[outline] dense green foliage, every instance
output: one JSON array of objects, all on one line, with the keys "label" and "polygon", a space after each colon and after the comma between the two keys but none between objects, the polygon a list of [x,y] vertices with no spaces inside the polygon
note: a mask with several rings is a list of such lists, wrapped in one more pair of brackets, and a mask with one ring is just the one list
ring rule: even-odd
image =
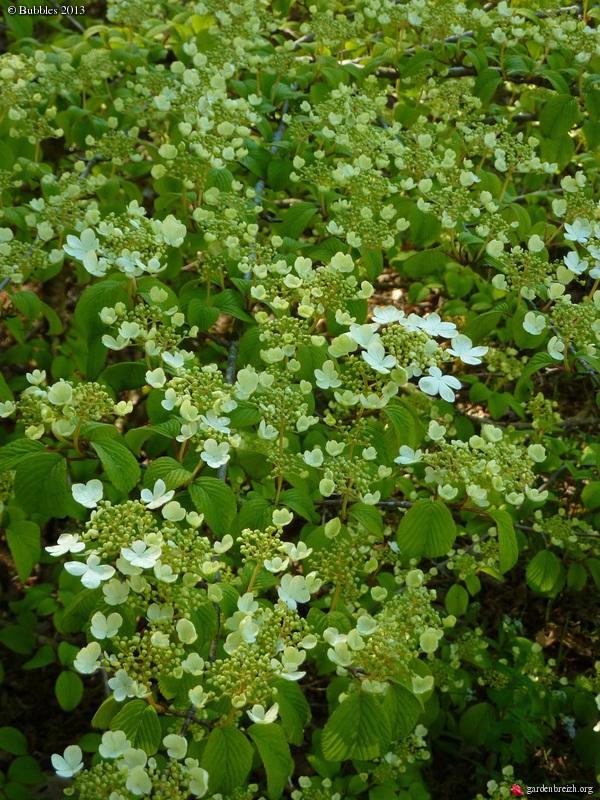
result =
[{"label": "dense green foliage", "polygon": [[[0,56],[0,274],[3,316],[0,456],[5,608],[0,637],[6,697],[19,682],[28,687],[30,707],[7,703],[0,730],[1,789],[10,800],[22,800],[55,769],[66,793],[88,800],[140,797],[291,800],[506,798],[512,784],[595,780],[600,770],[600,662],[594,660],[600,574],[600,451],[597,435],[600,321],[600,47],[598,6],[553,7],[547,0],[491,2],[360,0],[342,2],[109,0],[66,15],[4,14],[5,53]],[[67,722],[46,741],[32,738],[31,718],[59,713]]]}]

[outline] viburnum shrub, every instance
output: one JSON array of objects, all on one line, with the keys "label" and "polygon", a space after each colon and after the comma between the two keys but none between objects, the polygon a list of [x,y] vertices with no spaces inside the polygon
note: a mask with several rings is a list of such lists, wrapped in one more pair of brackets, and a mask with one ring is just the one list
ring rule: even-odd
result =
[{"label": "viburnum shrub", "polygon": [[0,56],[0,267],[3,313],[0,472],[8,598],[0,639],[22,681],[38,669],[40,695],[30,697],[34,717],[49,713],[48,674],[64,715],[81,706],[61,741],[35,742],[19,705],[2,718],[2,790],[10,800],[21,800],[52,765],[70,797],[117,800],[134,797],[294,800],[508,798],[513,786],[577,779],[593,784],[600,769],[600,667],[595,626],[600,582],[600,450],[597,434],[600,321],[600,66],[599,7],[588,2],[561,8],[546,0],[485,3],[413,0],[182,2],[110,0],[67,15],[5,14],[6,51]]}]

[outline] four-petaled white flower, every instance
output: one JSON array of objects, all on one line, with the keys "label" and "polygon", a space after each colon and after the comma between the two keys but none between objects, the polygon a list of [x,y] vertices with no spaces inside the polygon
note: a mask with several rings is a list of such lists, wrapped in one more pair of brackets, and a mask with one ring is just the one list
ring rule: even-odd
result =
[{"label": "four-petaled white flower", "polygon": [[102,649],[99,643],[94,641],[79,651],[73,663],[74,668],[81,674],[92,674],[100,667],[99,659]]},{"label": "four-petaled white flower", "polygon": [[103,734],[101,743],[98,749],[99,754],[104,758],[109,759],[120,758],[125,752],[131,748],[131,742],[122,730],[107,731]]},{"label": "four-petaled white flower", "polygon": [[316,369],[314,370],[317,386],[322,389],[339,388],[342,384],[333,361],[328,360],[323,363],[322,369]]},{"label": "four-petaled white flower", "polygon": [[134,682],[124,669],[119,669],[116,673],[114,677],[108,680],[108,686],[113,692],[114,698],[117,702],[121,702],[128,697],[132,697]]},{"label": "four-petaled white flower", "polygon": [[107,618],[102,612],[98,611],[93,616],[91,622],[90,631],[93,636],[98,639],[111,638],[116,635],[123,622],[122,616],[116,612],[110,613]]},{"label": "four-petaled white flower", "polygon": [[386,355],[385,348],[381,342],[375,341],[369,345],[368,349],[362,353],[363,359],[376,371],[380,373],[387,374],[396,366],[397,362],[396,358],[390,354]]},{"label": "four-petaled white flower", "polygon": [[266,712],[262,704],[257,704],[253,706],[251,711],[247,711],[248,717],[256,724],[268,724],[273,723],[277,719],[279,708],[278,702],[276,703]]},{"label": "four-petaled white flower", "polygon": [[446,338],[456,337],[457,331],[455,323],[443,322],[440,317],[435,311],[427,317],[419,320],[418,325],[421,329],[431,336]]},{"label": "four-petaled white flower", "polygon": [[305,578],[301,575],[297,575],[293,576],[289,574],[285,574],[282,578],[280,587],[278,589],[278,595],[281,600],[288,605],[290,609],[295,610],[298,603],[307,603],[310,599],[310,592],[306,584]]},{"label": "four-petaled white flower", "polygon": [[163,739],[163,744],[167,749],[167,753],[170,758],[177,760],[178,758],[180,760],[186,757],[188,743],[185,737],[177,734],[168,734]]},{"label": "four-petaled white flower", "polygon": [[404,318],[405,314],[404,312],[392,306],[388,306],[383,308],[376,308],[373,314],[373,321],[379,324],[388,324],[394,322],[398,322]]},{"label": "four-petaled white flower", "polygon": [[73,497],[77,503],[88,508],[96,508],[98,503],[103,498],[103,485],[101,481],[97,479],[92,479],[85,484],[81,483],[73,484],[71,489]]},{"label": "four-petaled white flower", "polygon": [[217,468],[225,464],[230,458],[229,452],[230,446],[226,441],[219,444],[215,439],[210,438],[205,441],[203,450],[201,454],[202,460],[206,462],[209,467]]},{"label": "four-petaled white flower", "polygon": [[448,352],[458,358],[464,363],[472,365],[476,365],[481,363],[481,357],[488,353],[488,346],[479,346],[473,347],[472,341],[465,335],[459,334],[451,339],[451,347]]},{"label": "four-petaled white flower", "polygon": [[110,578],[115,574],[115,568],[109,565],[102,565],[98,556],[92,553],[85,563],[77,562],[66,562],[65,567],[66,571],[73,575],[81,577],[82,584],[87,588],[94,589],[100,586],[101,582]]},{"label": "four-petaled white flower", "polygon": [[399,455],[395,460],[394,458],[395,463],[402,465],[417,463],[422,460],[422,451],[419,449],[415,450],[405,445],[400,447]]},{"label": "four-petaled white flower", "polygon": [[141,567],[142,569],[153,568],[161,555],[161,548],[156,545],[152,545],[148,546],[143,540],[137,540],[132,543],[131,548],[122,547],[121,550],[122,557],[134,567]]},{"label": "four-petaled white flower", "polygon": [[83,768],[82,751],[80,747],[76,745],[70,745],[65,750],[63,756],[54,753],[51,757],[51,762],[58,776],[64,778],[70,778]]},{"label": "four-petaled white flower", "polygon": [[103,259],[98,260],[97,250],[100,244],[93,229],[87,228],[81,232],[79,237],[72,235],[67,235],[67,243],[63,245],[63,250],[74,259],[82,262],[86,270],[91,274],[98,277],[103,276],[106,272],[107,262]]},{"label": "four-petaled white flower", "polygon": [[572,224],[565,223],[565,233],[564,238],[569,241],[573,241],[582,244],[586,244],[593,233],[592,224],[586,219],[581,217],[577,217]]},{"label": "four-petaled white flower", "polygon": [[546,317],[542,314],[537,314],[533,311],[530,311],[525,314],[523,322],[523,327],[525,331],[533,335],[537,335],[543,332],[546,326]]},{"label": "four-petaled white flower", "polygon": [[158,479],[155,483],[153,490],[147,489],[143,489],[141,493],[141,499],[146,505],[148,509],[153,509],[158,508],[172,499],[175,493],[174,490],[166,492],[166,485],[162,479]]},{"label": "four-petaled white flower", "polygon": [[581,261],[579,255],[576,251],[572,251],[563,257],[563,262],[570,271],[577,275],[581,275],[588,267],[588,261]]},{"label": "four-petaled white flower", "polygon": [[74,553],[81,552],[85,547],[85,543],[81,542],[78,534],[63,533],[59,536],[57,544],[53,546],[48,546],[44,549],[53,556],[58,557],[67,553],[68,552]]},{"label": "four-petaled white flower", "polygon": [[449,375],[443,375],[440,369],[434,366],[428,369],[429,376],[422,377],[419,381],[419,388],[425,393],[431,395],[439,394],[442,398],[448,402],[453,402],[455,398],[455,390],[461,389],[461,384],[457,379]]}]

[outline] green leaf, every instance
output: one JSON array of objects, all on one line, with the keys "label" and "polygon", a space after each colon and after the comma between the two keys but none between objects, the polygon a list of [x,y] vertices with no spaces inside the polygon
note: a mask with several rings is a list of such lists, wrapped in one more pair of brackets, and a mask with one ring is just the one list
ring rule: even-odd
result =
[{"label": "green leaf", "polygon": [[600,507],[600,481],[592,481],[583,488],[582,495],[582,500],[585,507],[589,509],[596,509]]},{"label": "green leaf", "polygon": [[458,584],[453,584],[448,591],[445,598],[445,607],[448,613],[457,617],[461,616],[467,611],[469,600],[469,596],[464,587]]},{"label": "green leaf", "polygon": [[237,513],[237,501],[230,487],[219,479],[211,477],[201,477],[188,486],[190,496],[199,513],[203,513],[206,521],[215,534],[221,535],[228,531]]},{"label": "green leaf", "polygon": [[146,487],[153,488],[155,483],[158,479],[162,479],[166,486],[167,491],[173,490],[187,484],[192,478],[193,474],[182,467],[180,463],[171,457],[159,457],[147,469],[144,476],[144,484]]},{"label": "green leaf", "polygon": [[496,712],[493,706],[488,703],[483,702],[470,707],[462,716],[459,725],[460,732],[465,741],[471,744],[478,746],[483,744],[488,733],[494,725],[496,721]]},{"label": "green leaf", "polygon": [[31,455],[45,451],[44,445],[37,441],[22,438],[8,444],[0,449],[0,472],[12,469],[22,461],[30,457]]},{"label": "green leaf", "polygon": [[391,684],[385,697],[385,706],[391,721],[392,741],[402,740],[412,732],[422,712],[422,705],[415,695],[402,686],[395,684]]},{"label": "green leaf", "polygon": [[447,263],[451,259],[443,253],[441,249],[436,247],[418,252],[405,260],[396,264],[397,267],[401,267],[403,272],[413,279],[420,279],[426,276],[436,274],[443,274]]},{"label": "green leaf", "polygon": [[44,452],[20,462],[16,469],[14,486],[16,500],[26,511],[35,508],[36,512],[48,517],[54,517],[61,518],[66,516],[68,495],[66,480],[67,474],[67,463],[63,456],[57,453],[48,453]]},{"label": "green leaf", "polygon": [[504,573],[511,569],[517,563],[519,552],[518,546],[512,519],[506,511],[493,509],[487,512],[493,519],[496,523],[498,533],[499,545],[499,551],[500,571]]},{"label": "green leaf", "polygon": [[317,208],[314,204],[302,201],[292,204],[284,216],[283,223],[278,228],[279,235],[283,237],[286,236],[294,239],[298,239],[308,226],[317,213]]},{"label": "green leaf", "polygon": [[14,755],[25,755],[28,750],[28,743],[24,735],[16,728],[8,726],[0,727],[0,750],[3,750]]},{"label": "green leaf", "polygon": [[292,488],[281,493],[280,500],[281,504],[290,508],[305,519],[316,524],[319,522],[320,516],[316,511],[313,502],[307,493],[299,489]]},{"label": "green leaf", "polygon": [[103,371],[100,377],[113,389],[117,392],[127,390],[135,389],[146,385],[145,375],[148,368],[145,363],[135,362],[123,362],[109,366]]},{"label": "green leaf", "polygon": [[548,353],[544,352],[538,352],[533,356],[522,370],[519,378],[515,387],[514,393],[515,399],[520,402],[527,397],[526,384],[530,377],[537,371],[551,364],[556,363]]},{"label": "green leaf", "polygon": [[37,295],[29,291],[21,291],[11,296],[11,300],[14,305],[28,321],[32,321],[41,314],[41,302],[37,296]]},{"label": "green leaf", "polygon": [[56,697],[61,708],[66,711],[71,711],[79,705],[83,695],[83,683],[80,677],[76,674],[70,671],[64,670],[58,677],[55,684],[55,691]]},{"label": "green leaf", "polygon": [[222,313],[227,314],[243,321],[254,323],[254,319],[246,312],[243,298],[238,292],[232,289],[227,289],[212,298],[212,302],[216,308],[220,309]]},{"label": "green leaf", "polygon": [[424,427],[414,412],[397,402],[391,401],[385,408],[385,413],[392,425],[396,435],[397,447],[406,445],[414,449],[418,447],[424,435]]},{"label": "green leaf", "polygon": [[430,558],[446,555],[454,543],[457,534],[456,527],[451,513],[445,504],[439,500],[422,499],[416,502],[407,512],[402,519],[399,526],[396,539],[400,548],[402,555],[408,557],[419,557],[424,556]]},{"label": "green leaf", "polygon": [[132,747],[142,749],[149,757],[157,752],[162,737],[160,721],[154,708],[142,700],[133,700],[125,705],[112,719],[110,723],[110,730],[123,730],[131,742]]},{"label": "green leaf", "polygon": [[552,592],[555,587],[559,582],[561,577],[562,567],[556,555],[550,551],[546,550],[542,550],[536,554],[529,564],[526,571],[526,579],[527,583],[531,589],[537,592],[546,593]]},{"label": "green leaf", "polygon": [[340,761],[348,759],[370,760],[379,756],[390,743],[392,733],[390,719],[374,695],[359,691],[347,697],[333,713],[324,727],[322,739],[323,754],[328,761]]},{"label": "green leaf", "polygon": [[585,587],[587,580],[587,573],[582,563],[578,562],[574,562],[569,565],[569,568],[567,574],[567,584],[568,588],[574,591],[580,591]]},{"label": "green leaf", "polygon": [[483,104],[488,103],[494,95],[502,82],[502,76],[500,72],[491,68],[484,68],[479,74],[475,80],[473,90],[473,94],[481,100]]},{"label": "green leaf", "polygon": [[202,331],[207,330],[215,324],[221,312],[219,308],[207,304],[206,301],[198,298],[193,298],[189,304],[187,312],[187,318],[190,325],[195,325]]},{"label": "green leaf", "polygon": [[29,576],[40,559],[41,552],[40,537],[40,527],[32,521],[23,520],[13,522],[7,529],[6,533],[7,543],[14,561],[20,581],[24,583]]},{"label": "green leaf", "polygon": [[202,756],[201,766],[209,773],[209,791],[213,793],[220,792],[228,793],[237,788],[247,777],[251,769],[253,752],[252,747],[242,732],[235,727],[228,726],[220,728],[216,728],[211,732]]},{"label": "green leaf", "polygon": [[33,756],[24,755],[16,758],[10,765],[8,772],[8,778],[13,781],[17,781],[29,785],[45,782],[46,778],[42,772],[38,762]]},{"label": "green leaf", "polygon": [[361,502],[358,502],[351,505],[348,510],[349,516],[356,520],[365,527],[368,532],[383,535],[383,521],[381,512],[376,507],[367,505]]},{"label": "green leaf", "polygon": [[542,110],[539,117],[541,130],[548,138],[557,138],[567,133],[573,126],[577,120],[579,115],[578,103],[577,98],[569,94],[560,94],[549,99]]},{"label": "green leaf", "polygon": [[116,701],[113,695],[112,695],[105,700],[103,702],[96,712],[91,721],[91,726],[103,730],[108,730],[111,722],[122,706],[122,704]]},{"label": "green leaf", "polygon": [[121,440],[106,440],[99,442],[92,442],[91,445],[98,455],[108,477],[116,488],[127,495],[138,482],[141,473],[139,464],[134,456]]},{"label": "green leaf", "polygon": [[304,739],[304,730],[310,721],[311,717],[311,711],[302,691],[297,682],[279,679],[272,682],[276,701],[279,705],[279,715],[289,741],[296,746],[301,746]]},{"label": "green leaf", "polygon": [[84,589],[76,594],[67,606],[58,626],[59,630],[64,633],[75,633],[81,631],[88,620],[93,610],[102,596],[102,590],[99,586],[97,589],[89,590]]},{"label": "green leaf", "polygon": [[277,800],[281,797],[288,778],[293,773],[294,763],[291,757],[290,750],[282,727],[276,724],[254,724],[248,728],[247,733],[256,745],[267,774],[267,782],[268,796],[270,800]]},{"label": "green leaf", "polygon": [[24,655],[28,655],[32,653],[35,648],[35,636],[31,630],[21,625],[10,625],[0,630],[0,643],[14,652]]}]

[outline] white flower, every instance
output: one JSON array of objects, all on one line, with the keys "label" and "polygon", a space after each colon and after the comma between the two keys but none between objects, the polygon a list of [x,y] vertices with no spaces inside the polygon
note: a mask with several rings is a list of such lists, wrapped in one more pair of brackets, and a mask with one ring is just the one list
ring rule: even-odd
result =
[{"label": "white flower", "polygon": [[54,405],[65,405],[71,402],[73,394],[72,388],[68,383],[61,379],[61,380],[51,386],[48,391],[47,396],[48,401]]},{"label": "white flower", "polygon": [[73,553],[80,552],[85,549],[85,543],[80,541],[78,534],[63,533],[59,536],[57,544],[53,546],[48,546],[44,549],[53,556],[58,557],[69,552]]},{"label": "white flower", "polygon": [[324,458],[323,453],[321,449],[316,446],[312,451],[306,450],[303,455],[303,459],[307,465],[314,467],[320,467],[323,463]]},{"label": "white flower", "polygon": [[523,322],[523,327],[525,331],[533,335],[538,335],[546,328],[546,319],[544,314],[537,314],[533,311],[529,311],[525,315]]},{"label": "white flower", "polygon": [[422,451],[419,449],[415,450],[405,445],[400,447],[399,455],[395,460],[394,458],[395,463],[403,465],[417,463],[422,460]]},{"label": "white flower", "polygon": [[93,229],[87,228],[81,232],[80,237],[72,235],[67,236],[67,243],[63,245],[63,250],[74,259],[82,262],[87,270],[90,271],[89,267],[95,268],[97,265],[97,255],[95,251],[99,248],[100,243]]},{"label": "white flower", "polygon": [[481,357],[487,353],[489,348],[485,346],[481,346],[473,347],[470,339],[466,336],[460,334],[451,339],[451,348],[448,349],[448,352],[458,358],[464,363],[472,365],[476,365],[481,363]]},{"label": "white flower", "polygon": [[16,411],[16,405],[12,400],[8,400],[4,402],[0,402],[0,417],[5,418],[9,416]]},{"label": "white flower", "polygon": [[531,252],[540,252],[544,249],[545,245],[544,241],[539,235],[535,234],[529,238],[528,243],[528,250]]},{"label": "white flower", "polygon": [[434,678],[431,676],[423,677],[417,676],[412,677],[412,687],[414,695],[423,694],[429,691],[433,688],[434,682]]},{"label": "white flower", "polygon": [[195,676],[198,676],[202,674],[204,667],[204,660],[195,652],[191,652],[184,661],[180,662],[184,671]]},{"label": "white flower", "polygon": [[370,344],[366,352],[362,353],[363,358],[374,370],[380,373],[388,374],[393,367],[397,364],[396,358],[390,354],[386,355],[384,346],[378,340]]},{"label": "white flower", "polygon": [[405,314],[404,312],[392,306],[388,306],[383,308],[376,308],[373,313],[373,321],[379,324],[387,324],[400,321],[404,318]]},{"label": "white flower", "polygon": [[460,382],[452,376],[444,376],[438,367],[432,367],[428,369],[429,377],[422,377],[419,381],[419,388],[425,393],[431,395],[435,395],[439,393],[442,398],[448,402],[452,402],[455,398],[455,394],[453,390],[462,388]]},{"label": "white flower", "polygon": [[378,323],[375,323],[360,325],[354,323],[350,325],[350,335],[355,342],[364,348],[368,348],[373,343],[380,340],[380,335],[376,332],[378,327]]},{"label": "white flower", "polygon": [[164,519],[173,522],[177,522],[183,520],[186,516],[186,512],[179,502],[173,500],[166,504],[162,509],[162,515]]},{"label": "white flower", "polygon": [[305,542],[300,541],[296,546],[291,542],[283,542],[279,549],[283,552],[293,561],[301,560],[309,556],[313,552],[313,548],[308,548]]},{"label": "white flower", "polygon": [[78,562],[66,562],[65,567],[66,571],[73,575],[80,576],[82,584],[87,588],[94,589],[100,586],[101,582],[110,578],[115,574],[115,568],[109,565],[102,565],[98,556],[92,553],[88,558],[85,564]]},{"label": "white flower", "polygon": [[145,377],[146,383],[154,388],[162,389],[166,382],[167,378],[165,373],[163,369],[160,367],[152,371],[147,371]]},{"label": "white flower", "polygon": [[289,563],[289,558],[282,559],[281,557],[277,556],[272,559],[264,559],[264,565],[267,570],[274,573],[281,572],[286,569]]},{"label": "white flower", "polygon": [[588,267],[588,261],[581,261],[579,255],[576,251],[572,251],[563,257],[563,262],[570,271],[577,275],[581,275]]},{"label": "white flower", "polygon": [[128,771],[126,783],[126,787],[132,794],[137,795],[149,794],[152,788],[152,783],[150,778],[143,766],[139,765]]},{"label": "white flower", "polygon": [[98,749],[99,754],[105,759],[112,758],[110,759],[118,758],[131,748],[131,743],[124,732],[120,730],[114,731],[107,731],[103,734],[101,743]]},{"label": "white flower", "polygon": [[435,420],[431,420],[429,424],[428,430],[428,434],[431,439],[435,441],[442,440],[446,432],[446,428]]},{"label": "white flower", "polygon": [[277,509],[272,512],[272,521],[275,526],[279,527],[283,527],[291,523],[294,518],[292,513],[288,509],[284,508],[282,509]]},{"label": "white flower", "polygon": [[180,641],[185,644],[191,644],[198,639],[198,635],[195,626],[190,620],[183,618],[177,621],[176,628],[177,634]]},{"label": "white flower", "polygon": [[162,222],[161,231],[164,241],[169,245],[175,247],[180,247],[183,243],[187,230],[185,225],[181,223],[170,213]]},{"label": "white flower", "polygon": [[133,688],[134,682],[124,669],[119,669],[116,673],[114,677],[108,680],[108,686],[113,692],[114,698],[117,702],[121,702],[128,697],[133,697]]},{"label": "white flower", "polygon": [[569,241],[574,241],[585,245],[594,232],[590,223],[586,218],[579,217],[574,220],[572,224],[565,223],[565,233],[564,238]]},{"label": "white flower", "polygon": [[443,322],[440,317],[435,311],[427,317],[419,320],[419,327],[431,336],[437,337],[450,338],[455,337],[457,333],[455,323]]},{"label": "white flower", "polygon": [[167,754],[173,759],[180,760],[185,758],[187,751],[188,744],[186,738],[177,734],[168,734],[163,739],[163,744],[167,749]]},{"label": "white flower", "polygon": [[139,567],[143,569],[148,568],[153,568],[161,555],[161,548],[156,545],[148,546],[143,540],[137,540],[132,543],[131,548],[121,547],[121,554],[124,559],[134,567]]},{"label": "white flower", "polygon": [[103,585],[102,589],[106,603],[113,606],[121,604],[125,602],[129,594],[129,585],[126,581],[122,582],[116,578],[113,578]]},{"label": "white flower", "polygon": [[323,368],[314,370],[314,374],[316,378],[317,387],[324,389],[337,388],[341,386],[342,384],[333,361],[327,359],[322,366]]},{"label": "white flower", "polygon": [[562,360],[564,356],[565,344],[561,341],[555,336],[553,336],[548,343],[547,350],[550,356],[554,359],[558,361]]},{"label": "white flower", "polygon": [[190,782],[189,787],[190,792],[197,797],[203,797],[208,789],[208,783],[209,775],[206,770],[197,766],[194,766],[189,769]]},{"label": "white flower", "polygon": [[295,610],[298,603],[307,603],[310,599],[310,592],[306,584],[305,578],[300,575],[293,576],[289,574],[285,574],[282,578],[280,587],[278,589],[278,596],[283,602],[287,604],[290,609]]},{"label": "white flower", "polygon": [[229,424],[231,419],[227,417],[219,417],[211,408],[206,415],[200,415],[200,419],[205,426],[225,434],[230,434],[230,429]]},{"label": "white flower", "polygon": [[267,712],[262,705],[258,704],[253,706],[252,710],[247,712],[249,718],[256,724],[268,724],[273,723],[277,719],[279,708],[278,703],[275,703]]},{"label": "white flower", "polygon": [[227,442],[217,443],[215,439],[210,438],[205,441],[203,450],[201,454],[201,459],[206,462],[209,467],[217,468],[227,463],[230,458],[229,452],[230,446]]},{"label": "white flower", "polygon": [[93,616],[91,622],[90,631],[93,636],[98,639],[111,638],[116,635],[123,622],[123,618],[119,613],[113,612],[106,617],[102,612],[98,611]]},{"label": "white flower", "polygon": [[146,505],[148,509],[154,509],[159,507],[171,500],[175,493],[173,489],[167,493],[166,489],[166,485],[162,479],[158,479],[155,483],[153,490],[147,489],[143,489],[141,493],[141,499]]},{"label": "white flower", "polygon": [[81,674],[92,674],[99,668],[99,657],[102,651],[102,649],[99,643],[94,641],[89,644],[78,652],[73,664],[74,668]]},{"label": "white flower", "polygon": [[56,754],[51,755],[51,762],[58,776],[64,778],[70,778],[83,768],[82,751],[80,747],[76,745],[70,745],[65,750],[63,756]]},{"label": "white flower", "polygon": [[72,485],[72,494],[75,501],[87,508],[96,508],[97,504],[103,497],[103,485],[101,481],[97,479],[92,479],[85,484],[77,483]]},{"label": "white flower", "polygon": [[209,695],[204,692],[202,686],[196,686],[188,691],[188,697],[192,705],[197,708],[201,708],[205,706],[209,699]]}]

